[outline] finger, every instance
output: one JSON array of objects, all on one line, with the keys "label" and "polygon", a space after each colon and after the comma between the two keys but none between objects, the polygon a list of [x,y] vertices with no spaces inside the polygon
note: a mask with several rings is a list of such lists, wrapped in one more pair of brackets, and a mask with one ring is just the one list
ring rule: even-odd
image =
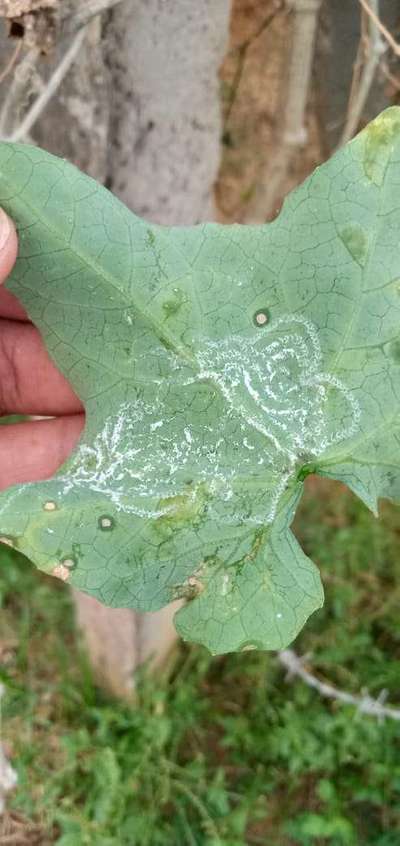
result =
[{"label": "finger", "polygon": [[[2,209],[0,207],[0,285],[6,280],[14,265],[17,255],[18,244],[17,243],[17,237],[14,225]],[[5,289],[3,287],[0,291],[0,317],[4,317],[17,320],[27,320],[27,315],[15,296]]]},{"label": "finger", "polygon": [[31,324],[23,324],[3,319],[0,323],[0,415],[16,413],[60,416],[74,414],[82,411],[82,404],[65,378],[55,367],[46,351],[39,333]]},{"label": "finger", "polygon": [[12,222],[5,212],[0,208],[0,284],[3,283],[9,274],[16,260],[17,254],[17,237],[15,228]]},{"label": "finger", "polygon": [[50,420],[34,421],[16,424],[0,426],[0,491],[14,484],[43,480],[51,477],[68,457],[77,443],[84,425],[84,414]]},{"label": "finger", "polygon": [[29,321],[29,317],[18,299],[8,289],[1,285],[0,290],[0,318],[3,318],[18,321]]}]

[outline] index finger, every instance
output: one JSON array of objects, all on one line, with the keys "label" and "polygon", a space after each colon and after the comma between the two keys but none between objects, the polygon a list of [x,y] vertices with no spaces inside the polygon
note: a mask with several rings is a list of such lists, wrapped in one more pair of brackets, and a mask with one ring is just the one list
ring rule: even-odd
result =
[{"label": "index finger", "polygon": [[[0,285],[6,280],[12,269],[16,260],[18,247],[18,243],[16,231],[13,223],[3,210],[0,207]],[[5,318],[13,320],[26,320],[28,319],[25,311],[15,296],[3,287],[0,287],[0,318]]]}]

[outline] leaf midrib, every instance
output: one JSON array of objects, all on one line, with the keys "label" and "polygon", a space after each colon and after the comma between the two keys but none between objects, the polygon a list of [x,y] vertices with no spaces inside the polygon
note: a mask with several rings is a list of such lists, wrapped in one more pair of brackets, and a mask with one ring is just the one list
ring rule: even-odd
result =
[{"label": "leaf midrib", "polygon": [[[36,215],[36,220],[40,222],[42,226],[62,243],[66,243],[64,249],[75,256],[88,268],[98,276],[104,285],[107,283],[124,299],[128,307],[133,305],[137,310],[139,314],[151,327],[159,339],[165,341],[172,346],[175,352],[191,364],[195,369],[198,367],[195,359],[190,353],[188,348],[177,343],[175,337],[164,330],[150,313],[146,309],[141,302],[134,301],[133,296],[131,303],[123,289],[119,287],[115,278],[108,273],[99,265],[88,257],[75,248],[73,249],[70,243],[64,240],[64,236],[60,234],[57,228],[51,226],[48,218],[44,216],[43,209],[38,209],[29,197],[30,192],[28,189],[28,198],[23,201],[24,209],[28,208],[31,212],[33,216]],[[8,202],[23,203],[19,194],[15,194]],[[3,183],[13,191],[13,186],[3,177]],[[143,225],[138,217],[138,225]],[[96,187],[96,192],[98,189],[97,183],[93,181]],[[101,186],[104,191],[108,190]]]},{"label": "leaf midrib", "polygon": [[[99,264],[78,250],[65,240],[63,235],[56,227],[51,225],[51,221],[45,214],[43,208],[38,208],[32,200],[31,177],[27,186],[23,190],[24,199],[22,201],[22,193],[14,194],[9,201],[14,202],[17,206],[23,202],[24,210],[29,209],[33,219],[39,222],[41,226],[61,243],[66,251],[77,257],[80,262],[98,276],[103,286],[107,285],[116,290],[129,307],[133,305],[144,320],[152,329],[158,338],[167,342],[178,356],[184,359],[194,371],[200,372],[200,367],[196,359],[190,352],[188,348],[177,343],[175,336],[163,330],[154,316],[149,313],[142,303],[134,300],[130,302],[125,291],[119,287],[116,279],[111,275]],[[156,237],[164,241],[166,237],[161,228],[152,224],[144,223],[131,212],[130,213],[139,226],[151,227]],[[240,406],[233,406],[235,414],[251,428],[247,417],[241,413]],[[210,379],[204,379],[212,385],[213,390],[217,390],[224,395],[217,381]],[[89,177],[87,177],[93,184],[96,192],[108,190],[97,183]],[[13,186],[3,177],[3,184],[13,191]],[[25,155],[28,145],[21,145]],[[129,235],[132,236],[132,228],[129,220]],[[74,167],[68,163],[66,167]],[[125,207],[121,204],[122,208],[125,212]],[[117,197],[113,198],[120,203]],[[269,444],[267,436],[265,441]],[[293,473],[293,479],[297,475]]]}]

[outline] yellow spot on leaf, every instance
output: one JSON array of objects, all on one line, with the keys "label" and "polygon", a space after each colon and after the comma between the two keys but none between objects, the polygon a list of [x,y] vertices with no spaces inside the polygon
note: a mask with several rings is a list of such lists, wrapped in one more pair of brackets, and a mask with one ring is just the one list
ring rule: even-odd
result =
[{"label": "yellow spot on leaf", "polygon": [[158,506],[165,512],[157,521],[159,527],[168,524],[170,525],[195,521],[197,517],[199,519],[204,512],[209,496],[207,486],[202,482],[194,488],[187,491],[189,492],[161,499]]},{"label": "yellow spot on leaf", "polygon": [[368,251],[368,242],[366,234],[358,224],[345,226],[339,233],[340,236],[345,246],[352,257],[362,268],[366,262]]},{"label": "yellow spot on leaf", "polygon": [[393,107],[385,111],[369,124],[360,136],[365,142],[363,163],[366,176],[375,184],[379,186],[382,184],[388,163],[394,147],[396,140],[400,141],[400,108]]}]

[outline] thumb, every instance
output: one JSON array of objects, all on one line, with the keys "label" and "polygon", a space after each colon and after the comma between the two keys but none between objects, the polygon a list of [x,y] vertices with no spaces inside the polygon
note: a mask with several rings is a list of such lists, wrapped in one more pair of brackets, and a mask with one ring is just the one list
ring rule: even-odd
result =
[{"label": "thumb", "polygon": [[4,211],[0,207],[0,284],[5,281],[5,280],[11,271],[16,259],[17,253],[17,237],[14,225]]}]

